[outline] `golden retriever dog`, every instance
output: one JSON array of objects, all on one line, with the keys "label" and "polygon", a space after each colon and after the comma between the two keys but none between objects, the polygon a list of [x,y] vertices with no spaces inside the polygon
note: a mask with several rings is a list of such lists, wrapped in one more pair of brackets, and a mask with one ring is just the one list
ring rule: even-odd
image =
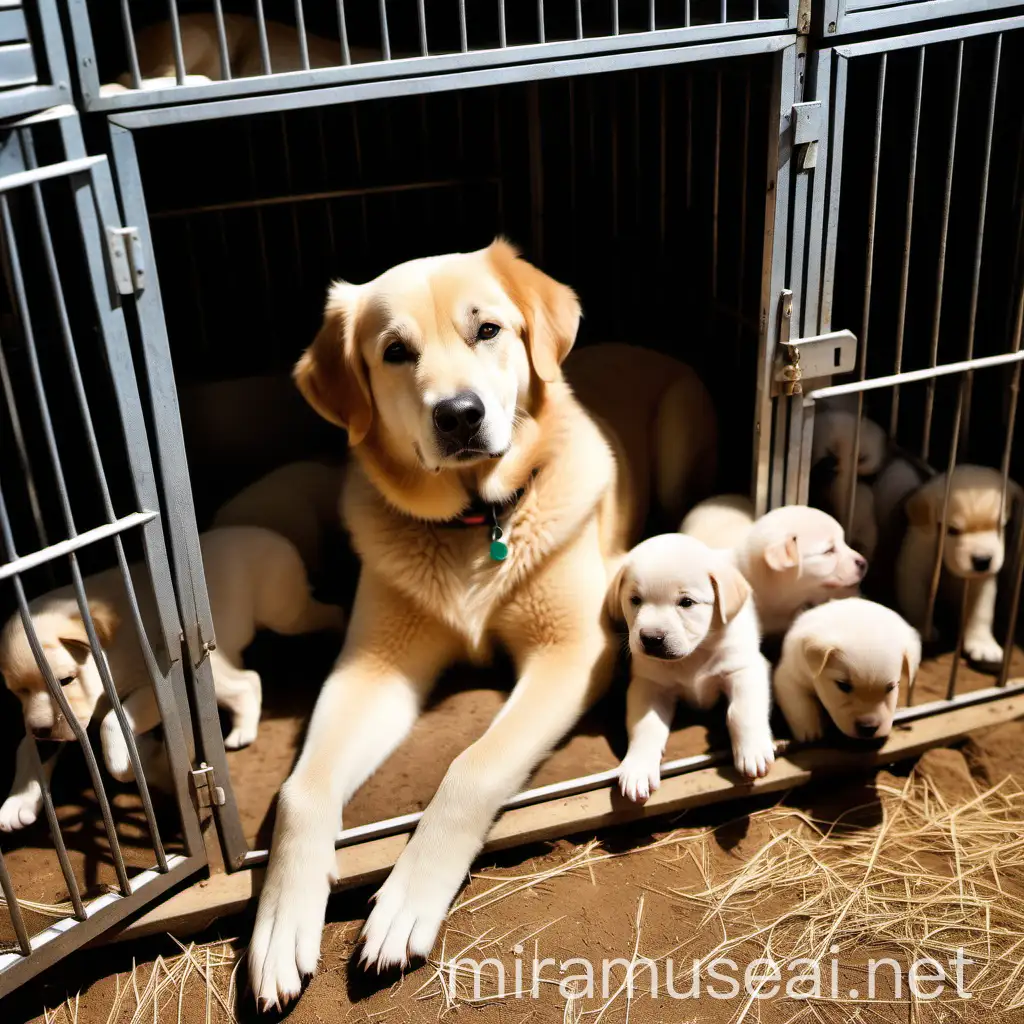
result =
[{"label": "golden retriever dog", "polygon": [[749,587],[725,551],[715,551],[697,539],[675,533],[648,538],[632,550],[608,591],[609,616],[628,625],[632,673],[627,696],[628,751],[619,769],[620,792],[633,802],[644,802],[660,784],[660,762],[670,731],[678,698],[697,708],[708,711],[724,697],[727,703],[726,717],[736,771],[750,779],[766,776],[774,761],[774,746],[769,722],[770,704],[769,665],[761,653],[757,615]]},{"label": "golden retriever dog", "polygon": [[941,522],[947,480],[946,473],[932,478],[905,500],[907,526],[897,562],[896,590],[899,607],[912,625],[924,631],[934,563],[941,542],[942,571],[941,586],[947,600],[958,606],[961,586],[967,588],[967,608],[964,626],[964,654],[979,665],[1000,665],[1004,651],[993,635],[999,573],[1005,558],[1005,529],[1012,507],[1024,494],[1018,484],[1009,480],[1004,501],[1001,475],[996,469],[974,465],[960,465],[953,470],[946,522]]},{"label": "golden retriever dog", "polygon": [[659,479],[658,426],[674,419],[659,408],[668,394],[682,404],[675,442],[683,467],[692,452],[713,452],[714,423],[685,413],[710,405],[694,372],[667,357],[628,347],[579,353],[580,375],[590,358],[618,370],[585,398],[609,423],[623,407],[630,416],[614,439],[597,424],[562,376],[562,365],[574,343],[581,312],[575,293],[521,259],[505,241],[478,251],[412,260],[363,285],[335,283],[330,290],[322,329],[295,369],[298,387],[320,415],[348,431],[351,453],[342,512],[363,565],[345,646],[317,701],[300,758],[280,793],[271,853],[248,957],[253,989],[263,1007],[293,999],[316,966],[335,858],[334,841],[347,799],[405,737],[441,670],[458,660],[484,662],[499,643],[514,659],[519,681],[487,732],[455,759],[376,900],[363,931],[362,962],[380,969],[426,954],[499,809],[607,686],[618,647],[603,609],[608,583],[639,527],[647,493],[682,493],[683,484]]},{"label": "golden retriever dog", "polygon": [[[261,676],[244,668],[242,653],[262,627],[287,636],[345,626],[342,609],[319,603],[310,596],[306,573],[297,549],[282,536],[254,527],[229,527],[204,533],[200,539],[217,645],[210,654],[217,703],[231,712],[232,726],[224,745],[232,750],[255,740],[261,712]],[[115,780],[130,781],[134,776],[125,737],[106,695],[102,673],[91,648],[85,622],[71,586],[35,598],[29,606],[33,626],[48,668],[77,723],[84,729],[101,709],[100,736],[105,764]],[[119,570],[112,569],[87,578],[84,582],[94,628],[130,730],[139,736],[157,727],[161,716]],[[66,742],[78,737],[60,702],[53,697],[33,652],[20,614],[13,615],[0,634],[0,670],[9,689],[21,702],[26,729],[35,739]],[[30,763],[27,737],[18,749],[16,776],[10,795],[0,809],[0,831],[10,831],[33,823],[41,807],[41,794]],[[156,623],[156,610],[145,569],[134,566],[131,571],[143,623]],[[52,773],[53,758],[45,767]]]},{"label": "golden retriever dog", "polygon": [[901,685],[911,686],[921,662],[920,636],[897,613],[877,603],[856,597],[832,602],[804,611],[796,620],[784,639],[782,654],[773,679],[775,697],[796,740],[809,743],[824,736],[825,712],[845,736],[861,739],[883,738],[890,734]]}]

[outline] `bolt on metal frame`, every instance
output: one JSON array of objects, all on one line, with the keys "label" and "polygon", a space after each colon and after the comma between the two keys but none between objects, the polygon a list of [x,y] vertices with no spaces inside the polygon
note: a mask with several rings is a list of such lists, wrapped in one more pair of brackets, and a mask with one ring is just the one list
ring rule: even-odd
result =
[{"label": "bolt on metal frame", "polygon": [[[104,253],[104,226],[114,225],[113,188],[106,157],[86,157],[76,117],[43,114],[4,131],[0,153],[0,234],[28,369],[28,388],[12,386],[9,337],[0,337],[0,375],[18,459],[30,491],[35,486],[19,414],[32,404],[42,424],[43,440],[67,539],[49,544],[35,500],[32,505],[40,547],[30,552],[16,547],[4,482],[0,480],[0,582],[12,588],[29,644],[49,691],[80,746],[99,806],[117,880],[117,890],[86,901],[73,870],[48,787],[52,761],[44,767],[34,738],[27,734],[18,753],[33,767],[42,791],[43,809],[73,909],[69,917],[30,935],[0,844],[0,883],[17,938],[17,950],[0,955],[0,996],[140,908],[205,865],[205,850],[188,788],[191,743],[178,648],[179,627],[140,395],[133,371],[125,326]],[[62,561],[68,566],[73,591],[105,692],[127,746],[156,863],[153,868],[129,877],[106,790],[94,751],[47,662],[33,624],[23,574],[33,568]],[[113,545],[131,620],[120,627],[135,630],[163,720],[164,742],[180,816],[184,854],[166,853],[135,739],[122,706],[90,612],[88,586],[78,563],[79,553],[102,541]],[[55,249],[48,206],[41,183],[66,181],[79,223],[98,329],[124,441],[124,451],[134,482],[138,510],[119,517],[114,511],[105,467],[114,453],[101,451],[65,299],[65,278]],[[26,292],[22,253],[28,235],[39,242],[59,327],[61,356],[69,373],[77,411],[90,456],[90,467],[107,521],[102,526],[78,532]],[[146,561],[133,571],[152,582],[158,622],[144,623],[122,538],[132,532],[140,537]],[[38,164],[32,132],[46,121],[58,125],[67,159],[57,164]],[[16,197],[32,218],[15,222],[11,205]],[[167,654],[155,654],[150,629]]]},{"label": "bolt on metal frame", "polygon": [[844,35],[870,31],[878,31],[915,24],[926,21],[968,15],[992,14],[1019,5],[1019,0],[821,0],[821,36],[828,41]]},{"label": "bolt on metal frame", "polygon": [[[538,0],[528,42],[511,42],[506,28],[513,8],[506,0],[488,0],[486,13],[493,16],[496,36],[471,31],[465,0],[458,4],[458,49],[439,49],[431,41],[441,19],[423,0],[416,2],[417,53],[399,53],[391,43],[395,28],[389,22],[386,0],[377,0],[378,41],[373,54],[355,54],[350,31],[354,9],[367,10],[370,1],[336,0],[335,15],[329,27],[338,50],[336,66],[311,66],[307,12],[315,9],[305,0],[294,0],[294,31],[299,53],[298,69],[275,71],[263,0],[252,0],[251,17],[256,21],[261,73],[240,79],[231,64],[222,0],[210,0],[210,11],[218,44],[220,81],[204,83],[187,82],[177,0],[167,0],[166,9],[172,32],[175,83],[162,88],[146,88],[140,70],[130,0],[121,0],[119,23],[127,57],[130,87],[127,92],[103,94],[95,60],[80,60],[78,71],[85,109],[106,111],[188,101],[222,99],[359,82],[437,74],[692,43],[729,40],[754,35],[796,30],[799,0],[722,0],[714,7],[701,8],[699,21],[688,0],[681,5],[663,5],[650,0],[642,23],[627,25],[620,16],[620,0],[609,0],[599,16],[581,0],[573,0],[572,30],[560,39],[551,39],[548,27],[554,15]],[[91,24],[86,4],[80,0],[69,6],[71,31],[79,54],[94,54],[93,34],[100,26]],[[769,16],[765,9],[784,10],[784,15]],[[478,4],[472,15],[480,19],[483,6]],[[559,4],[555,14],[568,11],[568,4]]]}]

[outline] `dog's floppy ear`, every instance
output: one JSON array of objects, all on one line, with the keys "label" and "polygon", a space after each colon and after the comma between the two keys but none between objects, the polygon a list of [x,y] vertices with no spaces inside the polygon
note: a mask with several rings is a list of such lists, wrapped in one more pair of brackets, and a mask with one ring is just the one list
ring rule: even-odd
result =
[{"label": "dog's floppy ear", "polygon": [[504,239],[496,238],[486,251],[489,259],[510,298],[517,304],[526,322],[526,343],[534,371],[541,380],[550,383],[560,378],[560,366],[569,353],[575,341],[581,315],[580,302],[571,288],[556,281],[520,257],[518,251]]},{"label": "dog's floppy ear", "polygon": [[321,330],[294,367],[293,376],[299,390],[313,409],[325,419],[347,430],[350,445],[357,445],[364,439],[370,428],[373,412],[371,393],[362,359],[357,349],[355,326],[359,286],[336,281],[330,286]]},{"label": "dog's floppy ear", "polygon": [[920,636],[916,630],[908,627],[908,637],[907,644],[904,650],[901,674],[901,684],[906,688],[910,686],[916,677],[921,662],[922,652]]},{"label": "dog's floppy ear", "polygon": [[803,649],[805,658],[814,678],[818,678],[822,673],[834,651],[833,647],[812,637],[808,637],[804,639]]},{"label": "dog's floppy ear", "polygon": [[[106,647],[110,645],[120,624],[120,620],[115,610],[106,601],[90,600],[88,606],[95,630],[101,646]],[[84,620],[77,611],[68,616],[60,631],[59,639],[64,645],[89,647],[89,639]]]},{"label": "dog's floppy ear", "polygon": [[620,623],[624,621],[624,617],[622,609],[622,588],[625,582],[628,561],[624,559],[610,582],[606,595],[605,606],[608,617],[613,623]]},{"label": "dog's floppy ear", "polygon": [[909,496],[905,503],[906,517],[911,526],[923,529],[933,528],[936,524],[936,511],[931,488],[921,487]]},{"label": "dog's floppy ear", "polygon": [[797,535],[793,534],[788,536],[782,540],[772,543],[765,548],[764,559],[768,567],[774,571],[781,571],[800,566],[800,559],[799,540]]},{"label": "dog's floppy ear", "polygon": [[715,593],[715,605],[723,624],[729,623],[742,608],[752,592],[747,581],[735,567],[723,561],[721,565],[708,573]]},{"label": "dog's floppy ear", "polygon": [[1002,513],[1004,527],[1015,515],[1024,514],[1024,488],[1014,481],[1008,478],[1006,484],[1005,500]]}]

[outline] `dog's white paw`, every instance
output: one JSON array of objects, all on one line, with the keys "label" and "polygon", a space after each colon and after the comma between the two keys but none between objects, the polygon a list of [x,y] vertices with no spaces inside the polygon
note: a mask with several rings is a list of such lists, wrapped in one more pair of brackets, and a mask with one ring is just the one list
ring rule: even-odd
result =
[{"label": "dog's white paw", "polygon": [[374,898],[375,904],[361,933],[364,944],[360,960],[367,969],[375,967],[379,972],[395,966],[405,967],[413,957],[426,957],[430,954],[439,930],[462,879],[461,873],[453,885],[446,876],[448,865],[418,855],[415,836]]},{"label": "dog's white paw", "polygon": [[42,795],[37,784],[33,782],[29,789],[20,793],[11,794],[0,807],[0,832],[12,832],[32,825],[37,819],[42,807]]},{"label": "dog's white paw", "polygon": [[964,643],[964,652],[969,661],[985,664],[996,664],[1002,662],[1004,654],[1003,649],[990,634],[989,636],[967,637]]},{"label": "dog's white paw", "polygon": [[635,803],[645,802],[660,787],[660,758],[627,753],[619,768],[618,778],[620,790],[623,796]]},{"label": "dog's white paw", "polygon": [[227,750],[236,750],[244,748],[254,742],[257,736],[257,726],[253,725],[244,724],[242,725],[235,725],[224,739],[224,745]]},{"label": "dog's white paw", "polygon": [[821,713],[816,711],[814,713],[786,715],[786,720],[795,741],[799,743],[811,743],[819,741],[824,737],[824,725]]},{"label": "dog's white paw", "polygon": [[775,760],[774,745],[770,732],[762,736],[753,736],[745,738],[735,745],[733,753],[736,770],[742,775],[750,779],[763,778],[768,774]]}]

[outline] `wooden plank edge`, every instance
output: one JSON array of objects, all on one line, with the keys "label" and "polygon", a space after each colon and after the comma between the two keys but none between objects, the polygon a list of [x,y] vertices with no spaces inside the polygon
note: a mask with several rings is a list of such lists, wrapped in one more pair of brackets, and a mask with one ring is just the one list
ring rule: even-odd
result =
[{"label": "wooden plank edge", "polygon": [[[644,806],[631,804],[611,786],[504,812],[492,826],[483,853],[656,817],[757,794],[778,792],[801,786],[816,776],[863,771],[914,757],[931,748],[950,744],[979,729],[994,726],[1024,716],[1024,697],[1017,696],[947,711],[897,727],[885,745],[876,751],[861,752],[812,748],[780,756],[767,778],[743,783],[730,768],[708,768],[668,778]],[[246,910],[262,886],[264,868],[213,875],[176,894],[141,917],[110,934],[109,941],[132,940],[167,931],[179,937],[203,930],[220,918]],[[336,851],[337,892],[381,881],[394,864],[410,838],[405,834],[383,837]]]}]

